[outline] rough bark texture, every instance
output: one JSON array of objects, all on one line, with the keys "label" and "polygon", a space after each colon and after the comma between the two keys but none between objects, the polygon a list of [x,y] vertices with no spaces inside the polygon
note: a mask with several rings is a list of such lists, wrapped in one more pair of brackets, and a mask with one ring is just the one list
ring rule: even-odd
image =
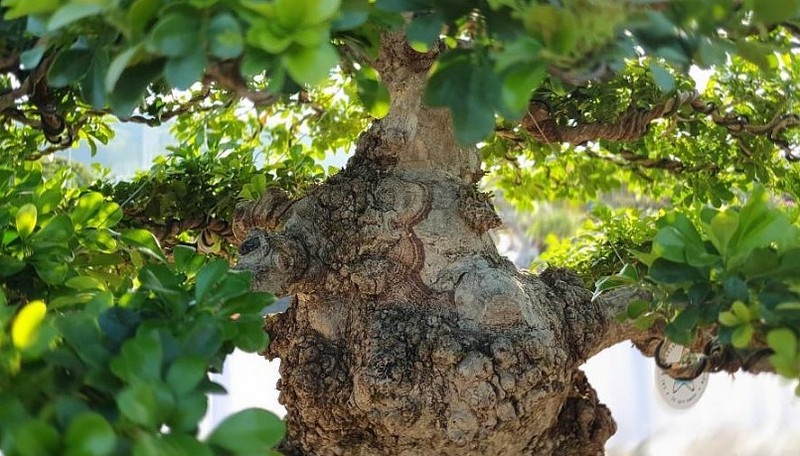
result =
[{"label": "rough bark texture", "polygon": [[361,136],[354,156],[342,172],[295,202],[279,191],[270,191],[257,203],[238,209],[235,232],[249,233],[242,244],[239,267],[253,270],[257,288],[296,296],[287,312],[272,317],[266,326],[273,340],[266,356],[281,359],[280,399],[287,409],[288,436],[284,449],[288,454],[341,455],[493,455],[602,454],[604,442],[615,432],[615,424],[578,367],[592,354],[624,337],[615,325],[613,303],[590,300],[591,295],[568,271],[552,270],[538,277],[519,271],[497,251],[487,232],[500,223],[486,196],[475,187],[482,174],[476,149],[458,146],[451,134],[448,112],[421,106],[423,82],[434,56],[414,53],[398,36],[387,36],[377,65],[392,95],[391,112]]}]

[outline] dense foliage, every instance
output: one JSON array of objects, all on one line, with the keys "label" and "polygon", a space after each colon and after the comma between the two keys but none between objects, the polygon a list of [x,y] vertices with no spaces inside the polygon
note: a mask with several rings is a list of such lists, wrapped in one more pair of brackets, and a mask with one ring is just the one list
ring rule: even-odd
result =
[{"label": "dense foliage", "polygon": [[[687,345],[716,343],[744,358],[767,357],[775,371],[792,378],[800,376],[800,276],[797,201],[800,196],[798,129],[800,3],[796,0],[488,0],[472,2],[430,0],[0,0],[0,152],[6,165],[0,170],[0,298],[0,446],[8,455],[71,452],[83,454],[158,453],[175,450],[244,453],[269,447],[280,437],[280,423],[259,411],[231,417],[204,441],[196,440],[196,424],[205,408],[205,393],[216,389],[204,376],[235,346],[255,352],[265,344],[258,314],[269,298],[247,292],[247,278],[181,244],[196,244],[203,251],[233,255],[230,218],[236,201],[256,198],[272,185],[299,196],[335,171],[319,165],[324,157],[349,151],[370,120],[386,115],[390,101],[376,60],[384,33],[404,33],[411,47],[436,59],[425,89],[425,102],[450,109],[457,139],[480,148],[488,176],[484,185],[502,190],[504,198],[525,211],[543,200],[565,200],[570,207],[591,203],[592,211],[574,239],[549,237],[544,262],[575,268],[600,293],[619,286],[647,288],[655,299],[633,304],[626,313],[641,330],[663,328],[666,337]],[[128,182],[105,181],[75,186],[67,170],[43,171],[42,159],[84,140],[93,149],[112,138],[114,120],[170,126],[177,141],[151,169]],[[688,71],[692,66],[708,70],[706,86],[698,93]],[[543,236],[553,230],[540,222],[536,228]]]},{"label": "dense foliage", "polygon": [[98,193],[70,186],[71,174],[65,168],[44,180],[40,163],[27,162],[0,168],[0,226],[2,242],[0,253],[0,450],[9,455],[80,454],[213,454],[224,450],[234,454],[262,453],[281,440],[284,424],[269,412],[251,409],[227,418],[203,441],[197,440],[197,428],[207,409],[207,394],[225,392],[205,375],[210,370],[220,371],[224,357],[236,347],[253,352],[264,348],[268,339],[262,328],[261,311],[272,299],[268,294],[249,292],[249,274],[231,271],[225,260],[205,258],[187,247],[174,247],[170,263],[150,232],[140,229],[115,230],[123,217],[120,206]]}]

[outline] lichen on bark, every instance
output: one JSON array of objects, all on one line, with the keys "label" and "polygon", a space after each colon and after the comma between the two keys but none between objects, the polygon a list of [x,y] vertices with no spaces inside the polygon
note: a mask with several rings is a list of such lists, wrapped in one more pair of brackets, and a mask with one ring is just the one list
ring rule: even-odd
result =
[{"label": "lichen on bark", "polygon": [[239,267],[253,271],[255,287],[295,297],[288,311],[271,317],[266,325],[273,341],[265,355],[281,359],[280,399],[287,409],[288,436],[283,449],[289,454],[329,455],[602,454],[604,442],[614,433],[615,424],[578,368],[593,353],[615,341],[613,307],[592,297],[569,271],[551,270],[539,277],[518,270],[498,252],[487,231],[498,223],[488,198],[474,188],[482,173],[476,148],[459,146],[451,133],[449,113],[421,104],[424,81],[434,56],[413,52],[399,35],[387,35],[376,65],[392,96],[391,112],[364,132],[346,168],[303,197],[293,201],[276,189],[268,192],[257,202],[239,208],[234,229],[242,237]]}]

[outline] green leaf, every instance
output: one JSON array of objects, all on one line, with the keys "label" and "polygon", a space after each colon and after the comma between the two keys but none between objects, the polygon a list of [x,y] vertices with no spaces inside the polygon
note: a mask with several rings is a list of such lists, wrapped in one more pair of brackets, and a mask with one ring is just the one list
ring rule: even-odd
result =
[{"label": "green leaf", "polygon": [[209,48],[211,55],[220,59],[232,59],[241,55],[244,49],[244,38],[241,26],[236,18],[228,12],[221,12],[214,16],[210,22],[208,32],[210,37]]},{"label": "green leaf", "polygon": [[160,0],[135,0],[128,10],[127,22],[135,33],[141,33],[156,14],[160,5]]},{"label": "green leaf", "polygon": [[406,12],[431,9],[433,5],[431,0],[378,0],[374,3],[376,7],[385,11],[392,12]]},{"label": "green leaf", "polygon": [[[246,39],[249,44],[270,54],[277,54],[282,53],[287,50],[293,41],[293,35],[289,32],[278,27],[275,23],[267,21],[262,21],[255,24],[249,28],[246,35]],[[246,56],[253,57],[252,53],[248,52]],[[245,71],[246,75],[250,71]]]},{"label": "green leaf", "polygon": [[406,38],[412,48],[418,52],[427,53],[431,46],[438,38],[444,25],[444,17],[439,13],[417,14],[406,28]]},{"label": "green leaf", "polygon": [[188,54],[197,50],[200,46],[200,33],[201,29],[200,24],[197,18],[181,13],[172,13],[166,15],[159,20],[151,31],[147,41],[146,46],[149,51],[170,57],[176,57]]},{"label": "green leaf", "polygon": [[48,31],[53,31],[86,17],[99,14],[106,9],[105,5],[101,3],[68,3],[57,10],[50,18],[47,25]]},{"label": "green leaf", "polygon": [[502,98],[504,106],[508,112],[512,117],[517,117],[523,114],[527,108],[533,91],[539,87],[547,75],[546,62],[537,61],[514,65],[504,72],[502,86]]},{"label": "green leaf", "polygon": [[[357,92],[359,99],[372,116],[376,118],[381,118],[388,114],[390,103],[390,96],[387,88],[379,81],[376,72],[365,69],[356,74]],[[259,195],[264,191],[257,187],[254,192]],[[264,180],[264,175],[257,175],[259,176]]]},{"label": "green leaf", "polygon": [[451,113],[456,137],[462,144],[474,144],[485,138],[494,128],[495,123],[494,110],[500,94],[500,83],[487,59],[475,52],[465,51],[454,51],[442,57],[427,84],[424,101],[431,106],[449,107]]},{"label": "green leaf", "polygon": [[167,82],[173,87],[180,90],[187,90],[195,83],[202,80],[206,64],[206,57],[203,49],[198,47],[183,55],[168,59],[164,69],[164,76]]},{"label": "green leaf", "polygon": [[729,243],[738,228],[739,222],[738,214],[732,211],[724,211],[718,213],[712,218],[706,231],[715,247],[720,254],[726,255]]},{"label": "green leaf", "polygon": [[675,225],[669,225],[659,229],[653,241],[653,245],[652,252],[666,259],[674,262],[685,263],[692,257],[700,257],[706,254],[702,240],[691,223],[683,215],[677,214]]},{"label": "green leaf", "polygon": [[595,282],[595,290],[592,299],[595,300],[602,292],[619,287],[635,283],[638,281],[626,276],[617,274],[615,275],[603,277]]},{"label": "green leaf", "polygon": [[753,41],[749,41],[740,39],[735,41],[735,49],[737,54],[746,60],[755,65],[763,71],[770,71],[771,67],[770,62],[767,55],[772,52],[771,47]]},{"label": "green leaf", "polygon": [[106,90],[105,86],[110,64],[110,59],[108,50],[104,49],[97,49],[93,54],[92,61],[85,77],[81,82],[82,90],[87,101],[94,107],[100,109],[105,108],[107,104]]},{"label": "green leaf", "polygon": [[673,92],[675,89],[675,77],[663,66],[654,61],[651,61],[649,67],[651,74],[656,85],[660,88],[662,92],[669,93]]},{"label": "green leaf", "polygon": [[275,300],[274,296],[268,293],[262,292],[249,292],[243,295],[238,296],[225,303],[223,307],[224,315],[232,315],[237,313],[244,314],[255,314],[260,315],[263,309],[272,304]]},{"label": "green leaf", "polygon": [[626,263],[617,275],[619,276],[626,277],[630,279],[634,282],[638,282],[640,279],[639,274],[637,269],[634,265],[629,263]]},{"label": "green leaf", "polygon": [[132,453],[133,456],[184,456],[188,455],[197,456],[214,456],[209,448],[192,436],[184,434],[172,433],[157,436],[145,435],[138,439],[134,445]]},{"label": "green leaf", "polygon": [[205,257],[196,253],[195,249],[191,247],[183,245],[178,245],[173,248],[172,252],[176,271],[183,273],[190,277],[195,275],[205,262]]},{"label": "green leaf", "polygon": [[738,301],[734,301],[731,307],[731,310],[736,317],[742,322],[748,322],[754,319],[754,315],[751,314],[750,310],[744,302],[736,300]]},{"label": "green leaf", "polygon": [[66,432],[65,441],[67,449],[65,454],[68,456],[102,456],[112,454],[116,444],[116,435],[113,429],[110,425],[102,416],[95,412],[85,412],[72,420]]},{"label": "green leaf", "polygon": [[181,431],[194,433],[197,427],[198,422],[202,420],[208,408],[208,400],[204,388],[198,388],[198,390],[186,395],[178,396],[174,410],[167,423],[173,431]]},{"label": "green leaf", "polygon": [[223,343],[222,334],[218,324],[212,318],[208,317],[208,319],[196,321],[187,334],[183,337],[182,341],[185,353],[205,358],[209,358],[216,355]]},{"label": "green leaf", "polygon": [[696,281],[705,279],[704,275],[699,269],[682,263],[678,263],[660,258],[653,262],[649,271],[651,279],[657,283],[670,284],[676,284]]},{"label": "green leaf", "polygon": [[59,188],[51,188],[37,195],[36,202],[37,208],[41,214],[46,214],[51,212],[59,206],[64,198],[64,192]]},{"label": "green leaf", "polygon": [[243,316],[237,322],[238,333],[234,340],[235,345],[244,352],[253,353],[263,350],[267,345],[269,341],[268,336],[263,327],[263,321],[260,316],[256,315],[248,318]]},{"label": "green leaf", "polygon": [[696,327],[699,320],[699,308],[691,306],[686,308],[680,312],[670,324],[678,331],[692,333]]},{"label": "green leaf", "polygon": [[728,311],[724,311],[719,313],[718,317],[718,321],[722,324],[726,326],[731,326],[729,327],[737,326],[742,323],[739,319],[734,313]]},{"label": "green leaf", "polygon": [[59,88],[67,86],[81,79],[86,73],[91,61],[92,55],[89,51],[82,49],[67,49],[58,54],[54,60],[48,72],[48,81],[51,86]]},{"label": "green leaf", "polygon": [[800,301],[795,301],[793,302],[786,302],[778,304],[775,308],[777,310],[794,310],[792,311],[800,310]]},{"label": "green leaf", "polygon": [[749,290],[746,283],[740,278],[735,276],[730,276],[723,283],[723,289],[726,296],[734,300],[745,301],[749,299]]},{"label": "green leaf", "polygon": [[305,9],[304,14],[306,24],[318,24],[332,19],[341,7],[341,0],[300,0],[302,1],[286,0],[283,5],[292,4],[297,5]]},{"label": "green leaf", "polygon": [[45,51],[48,50],[46,46],[39,45],[20,53],[19,59],[22,69],[29,71],[37,67],[41,61]]},{"label": "green leaf", "polygon": [[153,291],[163,300],[170,305],[168,308],[171,317],[176,318],[182,316],[185,312],[189,304],[189,298],[181,286],[180,279],[166,265],[160,264],[148,264],[141,269],[138,277],[143,289]]},{"label": "green leaf", "polygon": [[735,328],[731,336],[731,342],[734,347],[739,348],[744,348],[748,346],[752,338],[754,330],[752,324],[746,323]]},{"label": "green leaf", "polygon": [[729,267],[733,267],[739,264],[750,255],[755,248],[767,247],[774,243],[781,245],[797,234],[787,217],[781,212],[769,206],[768,198],[763,189],[756,189],[739,214],[739,225],[729,244],[732,256],[729,262]]},{"label": "green leaf", "polygon": [[149,231],[141,229],[134,229],[123,232],[120,239],[127,244],[150,256],[158,259],[162,261],[166,261],[166,258],[155,236]]},{"label": "green leaf", "polygon": [[193,390],[206,375],[208,365],[203,358],[195,356],[183,356],[176,359],[168,369],[166,377],[166,382],[177,396],[183,395]]},{"label": "green leaf", "polygon": [[37,218],[38,212],[36,206],[29,203],[20,207],[16,215],[16,228],[19,235],[24,239],[31,235],[35,228],[37,223]]},{"label": "green leaf", "polygon": [[110,366],[112,372],[119,378],[128,382],[139,382],[147,383],[160,380],[163,355],[160,339],[156,333],[144,333],[140,332],[135,338],[129,340],[123,344],[120,354],[111,361]]},{"label": "green leaf", "polygon": [[2,4],[2,6],[11,6],[4,15],[4,19],[10,21],[25,16],[37,14],[44,14],[49,13],[55,10],[60,6],[61,2],[60,0],[37,0],[33,1],[29,0],[22,0],[15,2],[10,2],[6,0]]},{"label": "green leaf", "polygon": [[496,69],[498,73],[502,73],[514,66],[525,66],[544,61],[540,55],[542,48],[542,43],[534,38],[527,36],[523,36],[506,44],[502,51],[494,55]]},{"label": "green leaf", "polygon": [[64,281],[69,271],[69,266],[60,260],[45,257],[43,258],[37,258],[33,263],[34,268],[41,279],[47,283],[53,285],[59,285]]},{"label": "green leaf", "polygon": [[146,383],[139,382],[127,387],[120,392],[116,397],[116,401],[119,411],[132,422],[150,429],[155,429],[158,424],[157,417],[157,408],[156,397],[151,387]]},{"label": "green leaf", "polygon": [[767,24],[782,22],[796,17],[800,8],[800,1],[796,0],[771,0],[767,1],[761,0],[747,0],[746,5],[753,10],[755,20]]},{"label": "green leaf", "polygon": [[106,202],[100,206],[97,212],[86,221],[86,225],[91,227],[100,229],[105,228],[110,228],[118,224],[123,219],[123,214],[119,204],[112,202]]},{"label": "green leaf", "polygon": [[106,289],[105,284],[101,281],[93,277],[87,276],[75,276],[65,281],[65,286],[81,291],[88,290],[99,290],[101,291]]},{"label": "green leaf", "polygon": [[116,86],[125,69],[131,64],[133,59],[141,50],[141,44],[138,44],[127,49],[117,54],[111,62],[107,71],[104,83],[106,92],[112,92]]},{"label": "green leaf", "polygon": [[352,30],[364,24],[368,19],[370,15],[370,10],[372,6],[368,0],[343,0],[341,9],[331,25],[331,29],[337,31]]},{"label": "green leaf", "polygon": [[633,300],[628,306],[626,310],[626,315],[631,319],[636,319],[647,311],[650,307],[650,303],[646,301],[642,300]]},{"label": "green leaf", "polygon": [[266,453],[281,441],[285,433],[285,423],[272,413],[259,409],[246,409],[227,418],[208,436],[207,442],[228,451],[239,454],[249,454]]},{"label": "green leaf", "polygon": [[[115,85],[109,91],[108,101],[114,113],[123,119],[129,117],[141,101],[149,84],[161,74],[163,70],[164,62],[162,59],[146,61],[144,63],[125,68]],[[107,83],[114,78],[108,77],[106,80]],[[111,68],[109,68],[109,77],[111,74]]]},{"label": "green leaf", "polygon": [[10,438],[7,439],[12,441],[14,446],[14,454],[27,456],[50,455],[55,455],[59,445],[60,436],[56,429],[41,420],[28,420],[24,422],[11,427],[8,431]]},{"label": "green leaf", "polygon": [[5,255],[0,255],[0,278],[4,278],[12,276],[18,273],[24,269],[26,265],[26,263],[15,258]]},{"label": "green leaf", "polygon": [[197,274],[195,292],[195,296],[198,303],[202,302],[207,293],[218,283],[222,280],[229,267],[228,263],[224,260],[218,259],[208,263],[199,270]]},{"label": "green leaf", "polygon": [[284,64],[292,79],[301,84],[315,85],[328,77],[330,71],[339,61],[339,57],[336,51],[330,43],[324,42],[318,46],[310,48],[302,47],[295,51],[284,55],[283,60]]},{"label": "green leaf", "polygon": [[770,330],[767,334],[767,344],[777,356],[790,360],[795,360],[797,356],[798,342],[796,334],[790,328],[779,328]]},{"label": "green leaf", "polygon": [[90,192],[81,196],[70,215],[75,228],[81,228],[87,225],[90,220],[94,218],[104,205],[104,196],[97,192]]},{"label": "green leaf", "polygon": [[39,334],[39,330],[45,318],[47,308],[44,302],[36,300],[26,304],[16,315],[11,326],[11,340],[14,346],[21,350],[25,350],[35,344],[37,338]]}]

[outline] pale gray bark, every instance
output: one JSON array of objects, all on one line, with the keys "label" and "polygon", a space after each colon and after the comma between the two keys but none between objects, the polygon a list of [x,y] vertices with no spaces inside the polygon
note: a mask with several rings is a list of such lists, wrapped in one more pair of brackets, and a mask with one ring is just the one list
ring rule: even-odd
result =
[{"label": "pale gray bark", "polygon": [[481,177],[479,156],[474,148],[459,146],[451,134],[448,112],[421,106],[422,86],[433,56],[414,53],[399,37],[389,35],[377,64],[393,98],[390,113],[361,136],[354,156],[343,171],[295,202],[278,191],[270,191],[257,203],[238,209],[236,232],[250,232],[242,245],[239,267],[253,271],[256,288],[296,297],[287,312],[272,317],[266,325],[273,341],[266,355],[281,358],[281,400],[288,410],[286,453],[329,455],[599,454],[616,428],[608,410],[600,402],[578,367],[592,354],[628,336],[613,318],[630,296],[620,294],[594,302],[576,276],[564,270],[551,270],[537,277],[518,270],[497,251],[487,232],[500,223],[487,197],[474,186]]}]

